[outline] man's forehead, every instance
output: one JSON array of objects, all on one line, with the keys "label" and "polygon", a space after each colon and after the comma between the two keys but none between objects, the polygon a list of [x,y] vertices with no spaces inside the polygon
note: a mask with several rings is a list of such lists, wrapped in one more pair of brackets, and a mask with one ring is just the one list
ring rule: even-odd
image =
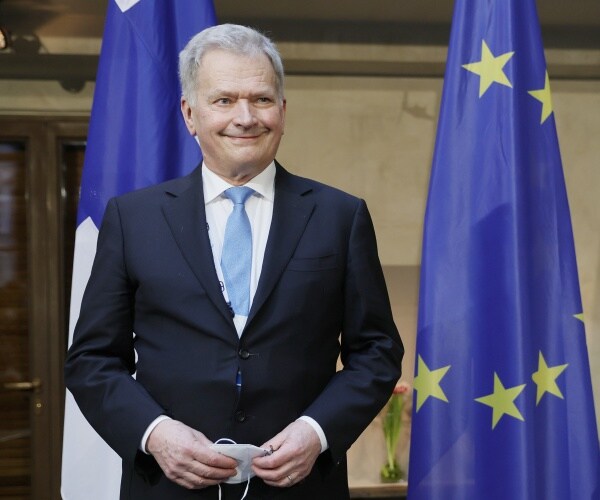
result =
[{"label": "man's forehead", "polygon": [[203,83],[213,87],[217,86],[228,87],[244,86],[249,85],[268,88],[276,86],[276,76],[269,59],[263,55],[251,56],[239,55],[234,53],[222,51],[214,51],[206,54],[203,58],[198,70],[198,82],[202,85]]}]

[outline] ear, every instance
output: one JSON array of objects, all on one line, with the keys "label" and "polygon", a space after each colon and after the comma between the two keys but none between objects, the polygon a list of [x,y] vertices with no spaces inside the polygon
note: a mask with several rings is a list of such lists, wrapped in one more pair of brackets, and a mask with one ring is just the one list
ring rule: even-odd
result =
[{"label": "ear", "polygon": [[189,103],[183,95],[181,98],[181,111],[186,127],[191,135],[196,137],[196,133],[194,121],[192,113],[192,109]]},{"label": "ear", "polygon": [[283,133],[285,133],[285,119],[287,107],[287,102],[285,98],[284,98],[282,102],[282,113],[283,129]]}]

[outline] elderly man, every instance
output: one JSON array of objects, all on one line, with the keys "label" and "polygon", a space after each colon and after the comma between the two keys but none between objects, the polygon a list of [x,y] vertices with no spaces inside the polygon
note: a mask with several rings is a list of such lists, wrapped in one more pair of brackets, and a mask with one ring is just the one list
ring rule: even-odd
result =
[{"label": "elderly man", "polygon": [[[277,49],[269,39],[249,28],[225,24],[198,33],[180,54],[181,110],[188,129],[202,147],[203,165],[188,176],[110,200],[99,236],[96,258],[66,365],[66,382],[87,419],[123,460],[121,499],[305,499],[341,500],[349,497],[345,453],[387,400],[399,376],[403,348],[393,320],[377,251],[373,226],[364,201],[330,187],[288,173],[274,158],[284,131],[286,104],[283,88],[283,68]],[[224,449],[213,444],[222,438],[238,444]],[[340,355],[343,369],[335,367]]]}]

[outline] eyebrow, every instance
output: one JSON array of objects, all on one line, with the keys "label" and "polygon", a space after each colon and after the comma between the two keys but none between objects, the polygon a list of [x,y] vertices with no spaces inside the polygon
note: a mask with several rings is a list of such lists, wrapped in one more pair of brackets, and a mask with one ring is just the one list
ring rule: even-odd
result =
[{"label": "eyebrow", "polygon": [[[238,90],[227,89],[221,88],[216,88],[209,92],[206,96],[210,99],[214,99],[220,96],[234,96],[239,94]],[[269,85],[248,94],[250,97],[254,97],[266,95],[271,96],[269,95],[276,96],[277,94],[277,90],[272,88]]]}]

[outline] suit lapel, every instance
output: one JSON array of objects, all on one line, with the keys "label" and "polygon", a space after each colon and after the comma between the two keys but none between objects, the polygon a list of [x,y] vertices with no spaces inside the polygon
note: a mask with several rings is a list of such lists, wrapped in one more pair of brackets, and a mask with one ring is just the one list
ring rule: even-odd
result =
[{"label": "suit lapel", "polygon": [[214,267],[214,261],[206,224],[205,206],[204,202],[201,170],[200,167],[167,192],[168,199],[163,205],[163,213],[170,227],[172,234],[186,261],[214,304],[234,328],[231,315],[223,296],[216,271]]},{"label": "suit lapel", "polygon": [[300,179],[289,174],[278,163],[275,184],[275,196],[272,220],[267,243],[259,282],[249,315],[247,325],[249,324],[270,295],[293,254],[298,244],[313,211],[315,203],[311,196],[306,195],[313,189]]}]

